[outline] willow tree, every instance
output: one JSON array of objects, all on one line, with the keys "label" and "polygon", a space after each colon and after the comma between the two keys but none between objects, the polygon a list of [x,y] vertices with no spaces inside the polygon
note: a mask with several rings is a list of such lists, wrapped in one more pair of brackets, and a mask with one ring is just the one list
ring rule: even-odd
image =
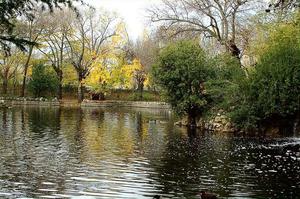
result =
[{"label": "willow tree", "polygon": [[226,48],[226,50],[236,57],[240,56],[240,50],[237,46],[236,40],[238,20],[244,12],[248,9],[248,3],[253,0],[175,0],[163,0],[162,5],[156,6],[149,10],[152,22],[156,22],[170,32],[172,37],[180,34],[192,32],[201,34],[205,37],[213,38]]},{"label": "willow tree", "polygon": [[66,37],[68,44],[68,52],[70,61],[77,73],[78,79],[78,101],[81,102],[84,98],[84,94],[83,85],[84,81],[90,73],[90,72],[97,63],[97,62],[101,61],[101,57],[108,52],[110,48],[108,47],[111,39],[115,34],[116,17],[107,13],[101,13],[101,15],[97,15],[94,9],[90,9],[79,16],[70,24],[74,29],[71,34]]}]

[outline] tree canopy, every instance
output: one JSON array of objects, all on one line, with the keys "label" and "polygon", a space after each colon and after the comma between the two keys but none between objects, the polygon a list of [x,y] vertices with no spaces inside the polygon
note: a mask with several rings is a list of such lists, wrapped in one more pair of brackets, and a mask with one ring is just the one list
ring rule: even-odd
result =
[{"label": "tree canopy", "polygon": [[80,0],[33,0],[35,1],[29,0],[2,0],[0,3],[0,45],[5,49],[9,50],[9,45],[7,45],[7,41],[13,43],[22,49],[25,49],[25,45],[34,43],[33,42],[21,37],[18,37],[13,31],[15,26],[14,22],[16,18],[21,16],[26,17],[32,19],[35,17],[34,12],[37,9],[53,11],[54,8],[61,8],[61,6],[68,6],[74,8],[73,5],[74,2],[83,2]]},{"label": "tree canopy", "polygon": [[180,41],[164,48],[159,55],[156,63],[154,66],[154,75],[158,83],[166,92],[167,99],[175,110],[180,114],[188,114],[189,118],[189,123],[195,125],[195,118],[197,114],[203,112],[209,103],[209,99],[205,91],[205,82],[209,80],[213,75],[210,64],[203,49],[194,41]]},{"label": "tree canopy", "polygon": [[299,113],[300,109],[300,35],[300,28],[298,23],[293,23],[289,24],[281,24],[274,28],[265,41],[259,57],[259,61],[254,70],[250,73],[248,78],[240,82],[235,101],[235,108],[232,112],[231,116],[237,125],[238,125],[242,128],[257,128],[264,125],[264,123],[272,122],[273,119],[278,123],[286,118],[290,118],[287,120],[292,123]]}]

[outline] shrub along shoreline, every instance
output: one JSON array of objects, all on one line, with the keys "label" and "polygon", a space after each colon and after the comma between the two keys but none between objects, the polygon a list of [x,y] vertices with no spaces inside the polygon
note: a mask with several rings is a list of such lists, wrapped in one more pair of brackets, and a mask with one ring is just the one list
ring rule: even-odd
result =
[{"label": "shrub along shoreline", "polygon": [[[157,84],[161,86],[165,92],[166,98],[176,112],[183,117],[187,117],[178,124],[194,127],[206,126],[212,121],[216,121],[224,120],[224,125],[232,124],[232,127],[227,126],[226,128],[236,131],[249,133],[256,132],[261,135],[267,132],[290,133],[300,131],[300,19],[299,13],[292,22],[278,24],[270,28],[269,34],[260,41],[253,50],[257,60],[256,65],[246,68],[242,67],[240,62],[235,56],[223,54],[215,56],[211,56],[200,47],[196,41],[181,41],[173,43],[169,45],[161,51],[154,68],[153,75],[156,79]],[[212,122],[218,128],[222,129],[221,124]]]}]

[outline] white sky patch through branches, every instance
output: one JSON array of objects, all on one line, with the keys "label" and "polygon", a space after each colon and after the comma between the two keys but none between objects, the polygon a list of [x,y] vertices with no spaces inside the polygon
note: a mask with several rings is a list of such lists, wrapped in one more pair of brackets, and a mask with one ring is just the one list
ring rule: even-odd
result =
[{"label": "white sky patch through branches", "polygon": [[97,8],[103,8],[108,11],[111,12],[115,12],[122,18],[123,18],[127,26],[127,30],[129,34],[130,38],[134,40],[141,36],[145,28],[145,26],[147,22],[147,14],[146,9],[152,7],[150,6],[161,1],[157,0],[86,0],[83,2],[85,2]]}]

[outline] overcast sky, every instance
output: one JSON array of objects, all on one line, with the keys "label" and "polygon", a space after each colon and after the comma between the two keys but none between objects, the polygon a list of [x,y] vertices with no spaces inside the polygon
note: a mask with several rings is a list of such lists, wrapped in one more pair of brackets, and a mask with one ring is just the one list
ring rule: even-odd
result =
[{"label": "overcast sky", "polygon": [[160,1],[158,0],[85,0],[85,2],[86,2],[93,6],[97,8],[101,7],[109,11],[110,11],[118,13],[118,15],[124,19],[126,24],[127,24],[127,29],[129,33],[129,35],[132,39],[136,39],[140,36],[142,35],[144,29],[147,22],[147,17],[146,19],[147,14],[145,10],[145,9],[150,7],[151,5],[156,4]]}]

